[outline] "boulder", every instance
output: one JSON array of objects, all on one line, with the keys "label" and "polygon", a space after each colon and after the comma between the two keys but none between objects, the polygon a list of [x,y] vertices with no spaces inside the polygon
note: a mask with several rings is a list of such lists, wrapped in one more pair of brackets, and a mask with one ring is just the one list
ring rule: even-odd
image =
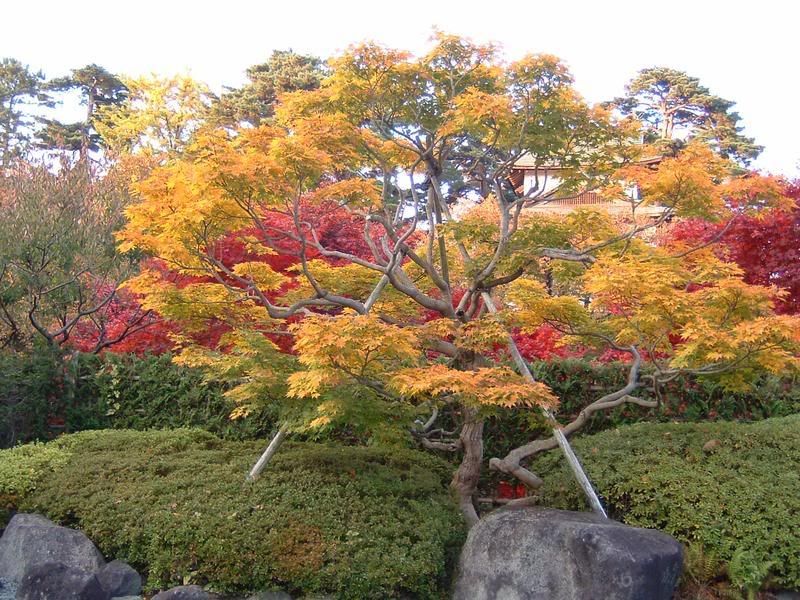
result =
[{"label": "boulder", "polygon": [[453,600],[671,600],[682,566],[682,545],[663,532],[632,527],[589,513],[562,511],[537,507],[510,507],[492,512],[472,528],[462,551]]},{"label": "boulder", "polygon": [[110,600],[110,595],[103,588],[95,575],[90,572],[80,568],[59,563],[36,563],[27,568],[19,583],[17,591],[16,600],[49,600],[53,599],[66,600]]},{"label": "boulder", "polygon": [[217,600],[217,596],[206,591],[201,586],[195,585],[175,587],[159,593],[152,597],[152,600]]},{"label": "boulder", "polygon": [[18,513],[11,519],[0,541],[0,577],[16,582],[19,582],[25,572],[34,565],[46,563],[59,563],[68,567],[75,567],[93,574],[106,564],[102,555],[88,538],[79,531],[59,526],[41,515]]},{"label": "boulder", "polygon": [[263,591],[252,595],[247,598],[247,600],[293,600],[291,595],[284,591]]},{"label": "boulder", "polygon": [[109,592],[111,597],[115,597],[136,596],[140,594],[142,587],[142,580],[140,575],[130,566],[126,563],[118,560],[115,560],[110,562],[97,572],[97,577],[104,589]]}]

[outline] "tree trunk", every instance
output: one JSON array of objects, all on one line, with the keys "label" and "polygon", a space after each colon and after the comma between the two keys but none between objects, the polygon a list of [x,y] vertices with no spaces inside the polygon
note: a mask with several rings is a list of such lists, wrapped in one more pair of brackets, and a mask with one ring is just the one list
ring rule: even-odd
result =
[{"label": "tree trunk", "polygon": [[464,407],[465,422],[462,427],[459,438],[461,447],[463,453],[461,462],[452,479],[450,487],[454,494],[467,524],[470,528],[478,522],[479,518],[474,501],[482,466],[483,454],[483,438],[484,420],[477,417],[477,411]]},{"label": "tree trunk", "polygon": [[86,119],[85,122],[81,128],[81,140],[79,154],[80,159],[86,163],[88,170],[89,147],[90,143],[89,136],[89,130],[91,126],[95,103],[94,90],[90,88],[88,93]]}]

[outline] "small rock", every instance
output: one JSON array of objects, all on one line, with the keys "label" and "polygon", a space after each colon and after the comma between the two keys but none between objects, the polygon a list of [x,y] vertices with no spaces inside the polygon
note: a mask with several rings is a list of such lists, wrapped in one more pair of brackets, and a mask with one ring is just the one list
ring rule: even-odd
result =
[{"label": "small rock", "polygon": [[712,439],[705,443],[702,448],[703,452],[707,453],[711,453],[715,450],[721,445],[720,441],[716,439]]},{"label": "small rock", "polygon": [[115,560],[107,564],[97,573],[97,577],[104,589],[108,591],[111,597],[137,596],[141,592],[142,586],[142,580],[140,575],[131,567],[126,562]]},{"label": "small rock", "polygon": [[47,563],[57,563],[95,573],[106,564],[104,558],[91,541],[82,532],[57,525],[41,515],[18,513],[10,521],[0,541],[0,577],[18,583],[25,572],[33,565]]},{"label": "small rock", "polygon": [[26,570],[19,583],[16,600],[49,600],[53,599],[64,600],[110,600],[110,595],[102,587],[96,576],[92,573],[80,568],[59,563],[41,563],[33,565]]},{"label": "small rock", "polygon": [[206,591],[200,585],[188,585],[175,587],[159,593],[152,597],[152,600],[217,600],[217,596]]}]

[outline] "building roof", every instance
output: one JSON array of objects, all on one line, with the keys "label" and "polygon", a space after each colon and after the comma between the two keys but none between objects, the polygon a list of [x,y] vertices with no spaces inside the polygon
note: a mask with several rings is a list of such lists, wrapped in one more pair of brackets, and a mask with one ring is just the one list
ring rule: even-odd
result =
[{"label": "building roof", "polygon": [[[537,160],[535,156],[529,153],[520,156],[514,164],[512,170],[532,170],[537,169],[550,171],[567,170],[571,168],[561,165],[550,163],[537,164]],[[643,158],[637,161],[637,164],[644,166],[658,164],[663,160],[664,156],[652,156]]]}]

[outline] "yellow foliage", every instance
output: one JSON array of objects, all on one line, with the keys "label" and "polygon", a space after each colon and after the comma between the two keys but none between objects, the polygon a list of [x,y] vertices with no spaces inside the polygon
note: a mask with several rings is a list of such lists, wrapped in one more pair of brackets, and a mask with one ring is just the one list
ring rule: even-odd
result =
[{"label": "yellow foliage", "polygon": [[571,245],[578,250],[582,250],[612,238],[620,233],[619,227],[615,225],[608,211],[596,209],[579,208],[565,215],[563,220],[565,228],[569,233]]},{"label": "yellow foliage", "polygon": [[[380,273],[372,269],[353,263],[349,263],[339,266],[333,265],[321,259],[315,259],[307,262],[306,268],[322,289],[332,293],[356,299],[365,300],[376,286],[380,278]],[[284,296],[284,300],[293,301],[313,295],[314,290],[307,278],[300,276],[299,285],[291,290]],[[302,275],[303,269],[302,265],[291,266],[291,272]]]},{"label": "yellow foliage", "polygon": [[182,151],[190,141],[192,136],[203,124],[214,96],[206,86],[185,75],[177,75],[169,78],[150,76],[124,80],[129,94],[127,101],[121,105],[111,104],[97,108],[93,124],[104,140],[113,149],[119,151],[124,150],[145,154],[174,153]]},{"label": "yellow foliage", "polygon": [[207,328],[209,321],[215,320],[237,325],[257,321],[266,324],[269,320],[264,309],[247,298],[244,293],[238,293],[219,283],[194,283],[179,287],[172,283],[163,279],[159,273],[152,271],[146,271],[126,282],[125,287],[142,296],[142,308],[155,311],[167,319],[177,322],[189,332],[199,332]]},{"label": "yellow foliage", "polygon": [[[726,376],[728,385],[742,387],[749,369],[777,372],[798,367],[800,318],[772,314],[773,298],[778,294],[777,290],[745,283],[737,266],[721,261],[710,252],[699,251],[680,258],[671,258],[664,252],[653,249],[649,256],[602,257],[584,276],[585,287],[592,295],[592,309],[608,311],[597,315],[615,334],[617,344],[636,344],[652,352],[661,352],[667,355],[672,368],[705,370],[712,374],[732,371]],[[670,336],[679,336],[680,342],[675,346]]]},{"label": "yellow foliage", "polygon": [[404,369],[392,374],[391,387],[404,396],[415,398],[454,395],[460,400],[476,406],[487,405],[509,408],[540,406],[551,408],[557,406],[558,400],[546,385],[540,382],[530,383],[507,367],[495,367],[483,368],[472,371],[456,370],[441,364],[436,364],[425,367]]},{"label": "yellow foliage", "polygon": [[722,180],[730,174],[731,164],[718,156],[711,149],[699,142],[692,142],[677,156],[663,159],[656,169],[636,164],[622,168],[618,173],[618,179],[638,184],[642,194],[644,204],[659,205],[672,208],[679,217],[699,217],[714,220],[725,216],[728,210],[724,202],[724,188],[721,184]]},{"label": "yellow foliage", "polygon": [[375,182],[362,179],[355,178],[345,180],[322,186],[316,190],[309,196],[309,200],[313,203],[332,201],[342,206],[346,206],[353,209],[364,209],[369,210],[378,208],[382,199],[380,191]]},{"label": "yellow foliage", "polygon": [[318,397],[324,389],[346,380],[381,380],[388,373],[420,357],[419,339],[415,331],[390,325],[371,315],[344,315],[335,317],[309,316],[291,327],[296,336],[295,347],[299,362],[306,370],[293,374],[289,379],[289,395],[296,397]]},{"label": "yellow foliage", "polygon": [[471,87],[455,99],[455,106],[447,113],[447,119],[440,129],[442,135],[462,134],[462,132],[468,132],[486,143],[491,144],[507,138],[515,133],[515,121],[510,98],[503,94],[492,94]]},{"label": "yellow foliage", "polygon": [[589,332],[598,328],[592,320],[589,313],[579,299],[573,296],[550,296],[541,282],[526,278],[520,278],[510,285],[506,294],[506,302],[508,306],[506,312],[509,322],[518,326],[525,332],[532,332],[543,324],[548,323],[563,331],[571,332],[577,330]]},{"label": "yellow foliage", "polygon": [[485,316],[465,323],[458,328],[454,342],[459,348],[476,352],[484,352],[492,350],[497,345],[502,344],[508,341],[508,331],[506,325],[499,321],[497,317],[493,316]]},{"label": "yellow foliage", "polygon": [[256,286],[262,290],[274,290],[278,289],[285,283],[290,280],[283,275],[274,271],[269,265],[263,262],[243,262],[235,265],[231,271],[237,275],[253,282]]}]

